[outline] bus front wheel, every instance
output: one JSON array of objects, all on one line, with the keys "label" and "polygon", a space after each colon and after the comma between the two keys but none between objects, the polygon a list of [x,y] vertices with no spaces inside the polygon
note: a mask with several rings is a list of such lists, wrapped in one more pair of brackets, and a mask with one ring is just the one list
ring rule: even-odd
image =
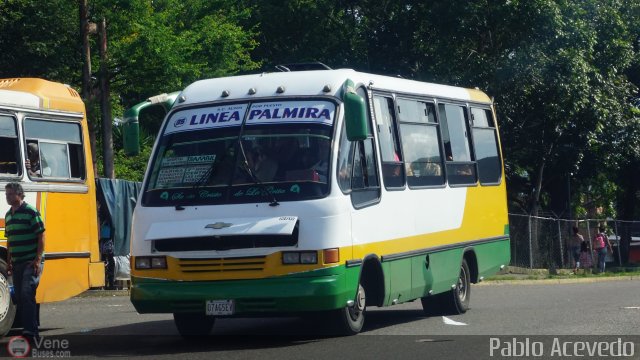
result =
[{"label": "bus front wheel", "polygon": [[362,330],[364,323],[366,308],[366,297],[365,288],[359,283],[358,289],[354,303],[352,306],[347,306],[341,309],[335,310],[333,314],[334,327],[339,335],[353,335],[357,334]]},{"label": "bus front wheel", "polygon": [[200,336],[204,336],[209,334],[215,322],[215,317],[210,316],[206,316],[202,313],[174,313],[173,315],[175,324],[181,336],[185,337]]},{"label": "bus front wheel", "polygon": [[0,337],[6,335],[11,330],[16,313],[17,306],[11,299],[7,271],[7,263],[2,259],[0,259]]}]

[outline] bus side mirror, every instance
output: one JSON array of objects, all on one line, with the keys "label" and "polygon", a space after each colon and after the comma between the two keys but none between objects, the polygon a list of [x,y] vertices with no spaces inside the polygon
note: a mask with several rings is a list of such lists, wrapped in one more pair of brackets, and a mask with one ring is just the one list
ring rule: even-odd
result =
[{"label": "bus side mirror", "polygon": [[344,115],[346,125],[347,139],[350,141],[356,141],[365,140],[367,137],[367,126],[366,105],[364,99],[356,93],[351,91],[349,91],[344,94],[343,98],[345,117]]},{"label": "bus side mirror", "polygon": [[174,93],[158,95],[150,98],[145,101],[135,105],[129,109],[125,111],[123,122],[123,145],[124,151],[127,156],[135,156],[140,153],[139,136],[139,115],[142,110],[148,107],[156,105],[161,105],[167,113],[172,108],[180,92],[174,92]]},{"label": "bus side mirror", "polygon": [[139,136],[139,125],[138,118],[137,117],[133,118],[125,118],[122,125],[123,127],[123,145],[124,151],[127,156],[135,156],[140,153]]}]

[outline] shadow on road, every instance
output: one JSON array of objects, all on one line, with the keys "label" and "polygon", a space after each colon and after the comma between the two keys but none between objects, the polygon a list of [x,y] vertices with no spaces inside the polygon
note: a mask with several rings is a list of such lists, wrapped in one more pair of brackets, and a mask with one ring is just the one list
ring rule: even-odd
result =
[{"label": "shadow on road", "polygon": [[[216,352],[221,351],[284,349],[304,345],[309,345],[329,339],[334,343],[352,344],[355,338],[336,335],[331,329],[323,325],[321,317],[306,318],[250,318],[218,319],[210,336],[185,339],[179,335],[172,320],[158,320],[94,329],[88,329],[78,332],[60,335],[47,335],[48,331],[60,329],[41,329],[42,338],[50,340],[68,340],[68,349],[73,356],[91,355],[128,356]],[[424,312],[415,310],[380,310],[368,311],[365,328],[361,334],[366,336],[368,332],[424,319]],[[6,346],[2,346],[0,353],[6,353]],[[20,334],[13,332],[8,336]],[[369,342],[368,338],[359,340]],[[5,338],[3,343],[9,341]]]}]

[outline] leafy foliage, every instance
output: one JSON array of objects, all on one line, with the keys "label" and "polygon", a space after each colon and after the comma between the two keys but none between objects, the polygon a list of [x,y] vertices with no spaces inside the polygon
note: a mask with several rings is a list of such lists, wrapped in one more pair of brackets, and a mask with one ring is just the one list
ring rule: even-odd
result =
[{"label": "leafy foliage", "polygon": [[[640,0],[515,0],[503,1],[471,0],[425,1],[411,0],[238,0],[90,0],[90,16],[93,22],[106,18],[109,39],[110,77],[115,117],[120,117],[124,109],[154,94],[179,90],[196,79],[232,75],[282,63],[319,60],[329,65],[468,87],[479,87],[494,97],[500,122],[512,211],[553,211],[563,217],[602,209],[601,216],[617,214],[627,218],[640,216],[636,193],[640,193],[640,57]],[[0,4],[0,77],[39,76],[79,86],[80,62],[77,3],[58,0],[8,0]],[[140,158],[128,159],[116,150],[116,176],[140,180],[153,140],[151,134]],[[141,122],[145,133],[156,134],[163,116],[159,113],[147,113]],[[99,130],[95,107],[89,103],[90,115]],[[95,44],[93,63],[97,64]]]}]

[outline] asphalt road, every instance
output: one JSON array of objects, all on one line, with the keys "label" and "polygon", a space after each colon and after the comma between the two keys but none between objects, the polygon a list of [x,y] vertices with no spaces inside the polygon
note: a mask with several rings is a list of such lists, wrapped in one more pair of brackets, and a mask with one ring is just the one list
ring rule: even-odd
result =
[{"label": "asphalt road", "polygon": [[[142,356],[152,358],[188,358],[261,359],[324,359],[334,357],[365,358],[455,358],[466,359],[497,358],[507,345],[538,341],[546,345],[543,355],[550,355],[554,339],[558,338],[562,341],[615,341],[619,338],[634,344],[634,358],[640,359],[640,280],[619,280],[572,284],[486,284],[472,287],[471,310],[460,316],[424,316],[419,301],[386,308],[369,308],[364,332],[354,337],[332,337],[315,324],[295,318],[217,319],[211,338],[186,341],[178,336],[170,314],[137,314],[126,296],[100,296],[80,297],[57,303],[43,305],[41,311],[41,335],[46,339],[68,339],[69,355],[85,355]],[[0,344],[0,350],[6,355],[6,346]],[[495,351],[491,357],[491,345]]]}]

